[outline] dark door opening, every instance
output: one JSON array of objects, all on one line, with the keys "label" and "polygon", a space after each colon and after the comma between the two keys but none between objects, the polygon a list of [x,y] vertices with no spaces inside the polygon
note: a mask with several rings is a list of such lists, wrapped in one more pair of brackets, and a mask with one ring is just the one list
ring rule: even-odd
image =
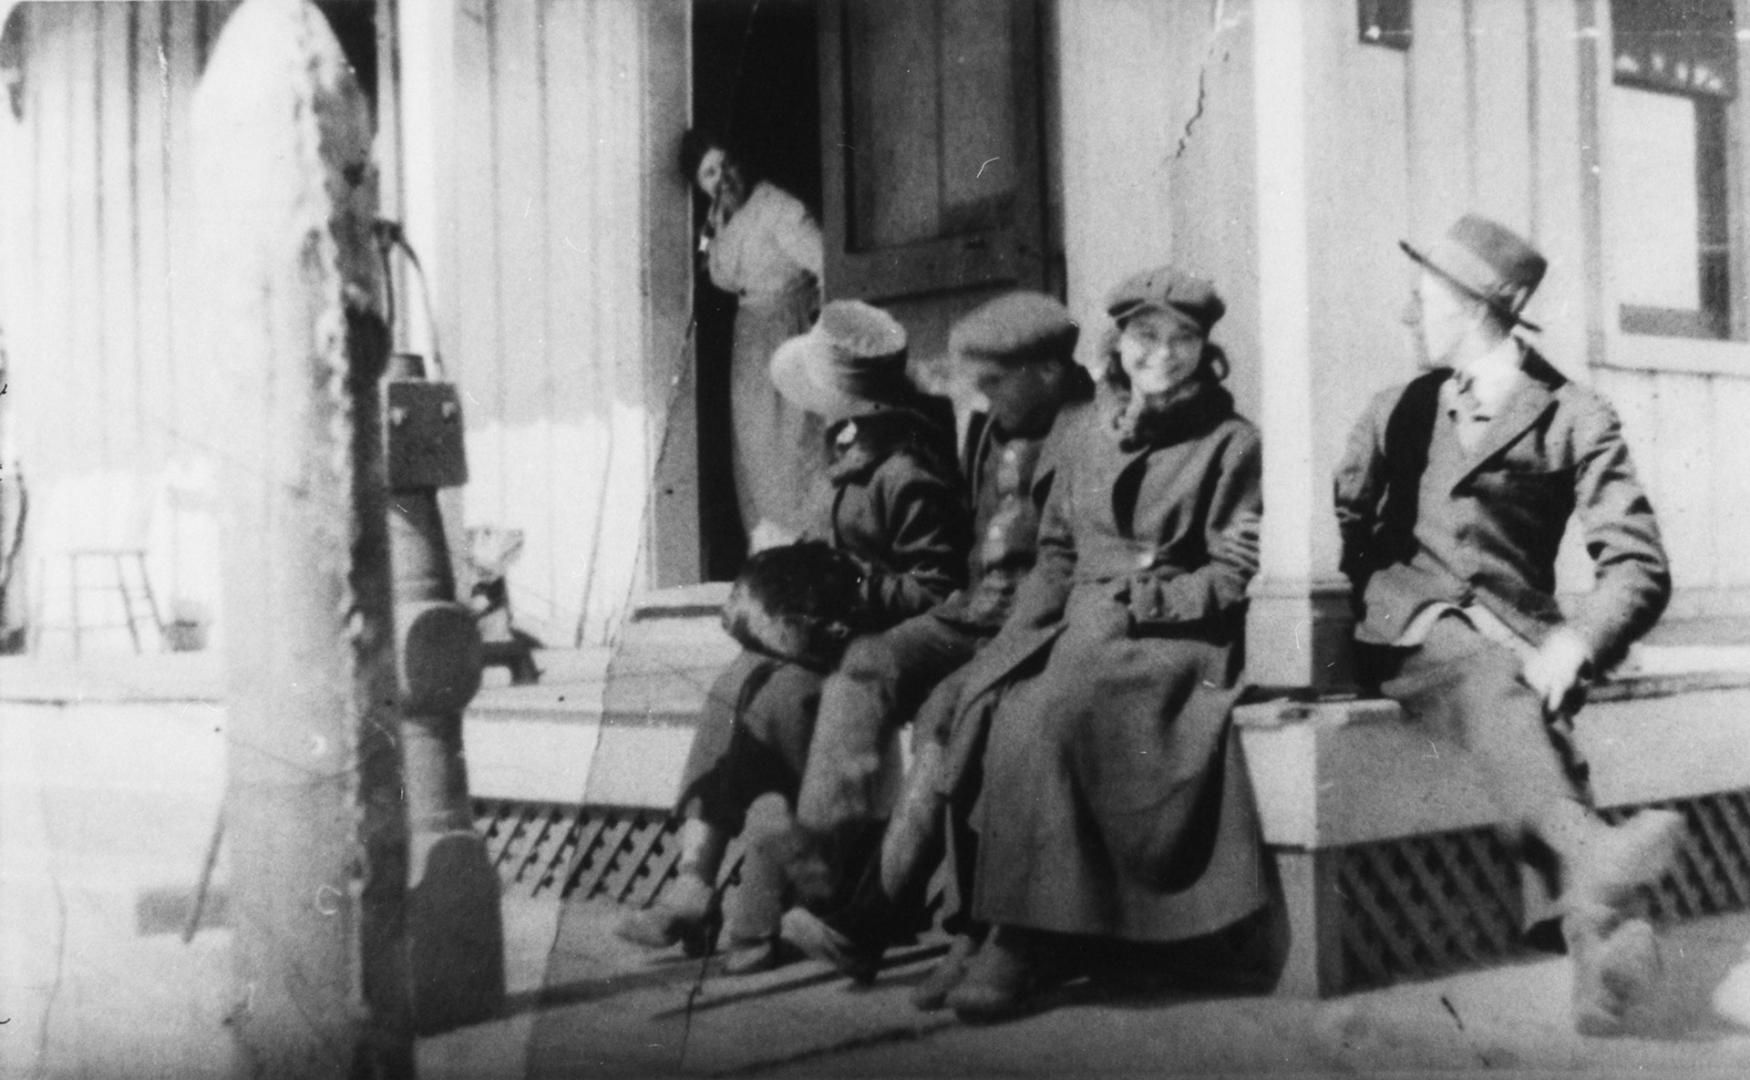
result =
[{"label": "dark door opening", "polygon": [[[821,190],[820,122],[816,15],[813,0],[693,0],[693,126],[726,135],[767,179],[801,199],[819,217]],[[729,371],[735,297],[714,288],[700,261],[695,274],[698,439],[702,560],[708,580],[732,579],[746,555],[746,541],[737,509],[730,445]],[[694,232],[703,226],[708,205],[695,189]]]}]

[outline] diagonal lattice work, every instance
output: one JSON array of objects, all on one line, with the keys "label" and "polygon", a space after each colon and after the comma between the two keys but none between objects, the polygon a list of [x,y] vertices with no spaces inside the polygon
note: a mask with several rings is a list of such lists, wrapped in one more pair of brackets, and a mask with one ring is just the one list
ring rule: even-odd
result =
[{"label": "diagonal lattice work", "polygon": [[[1520,932],[1524,908],[1519,869],[1507,846],[1489,829],[1471,829],[1333,849],[1323,854],[1333,860],[1331,880],[1340,924],[1341,990],[1352,990],[1484,965],[1529,951]],[[1654,921],[1666,922],[1750,907],[1750,790],[1649,804],[1682,812],[1688,825],[1675,870],[1642,891],[1642,900]],[[1605,817],[1620,821],[1637,807],[1608,811]]]},{"label": "diagonal lattice work", "polygon": [[[637,906],[649,904],[673,876],[678,858],[678,820],[664,810],[586,806],[512,800],[474,800],[476,830],[484,836],[487,853],[505,891],[537,898],[600,899]],[[733,844],[727,862],[733,868],[740,854]]]}]

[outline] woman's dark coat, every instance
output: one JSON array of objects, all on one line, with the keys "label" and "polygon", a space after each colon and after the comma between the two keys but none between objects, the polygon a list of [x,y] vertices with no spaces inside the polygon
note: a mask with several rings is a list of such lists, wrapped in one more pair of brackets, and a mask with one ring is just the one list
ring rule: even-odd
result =
[{"label": "woman's dark coat", "polygon": [[[964,582],[970,525],[957,474],[952,425],[921,410],[890,409],[853,419],[828,431],[826,473],[817,483],[808,538],[826,541],[855,559],[863,571],[860,612],[845,614],[860,631],[876,632],[933,607]],[[743,653],[716,681],[696,732],[682,780],[682,811],[737,832],[747,804],[758,794],[773,790],[794,801],[814,729],[823,672],[807,670],[792,661]]]},{"label": "woman's dark coat", "polygon": [[1009,624],[969,669],[962,705],[986,716],[964,716],[956,734],[988,728],[982,793],[972,819],[979,832],[974,913],[988,922],[1147,941],[1171,941],[1211,932],[1255,912],[1266,902],[1262,854],[1243,768],[1229,754],[1230,711],[1239,690],[1245,590],[1254,567],[1220,538],[1261,510],[1258,431],[1233,411],[1230,395],[1210,382],[1197,397],[1176,407],[1141,445],[1122,446],[1113,425],[1115,401],[1078,413],[1071,458],[1061,467],[1041,524],[1038,565],[1023,585]]}]

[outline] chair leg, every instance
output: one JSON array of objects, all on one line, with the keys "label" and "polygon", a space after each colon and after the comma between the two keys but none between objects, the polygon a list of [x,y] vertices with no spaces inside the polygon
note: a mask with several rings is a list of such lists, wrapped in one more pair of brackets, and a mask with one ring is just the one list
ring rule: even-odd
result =
[{"label": "chair leg", "polygon": [[112,557],[114,572],[123,610],[123,614],[134,652],[138,656],[142,651],[140,639],[135,622],[136,618],[131,590],[126,579],[126,564],[128,556],[119,552]]}]

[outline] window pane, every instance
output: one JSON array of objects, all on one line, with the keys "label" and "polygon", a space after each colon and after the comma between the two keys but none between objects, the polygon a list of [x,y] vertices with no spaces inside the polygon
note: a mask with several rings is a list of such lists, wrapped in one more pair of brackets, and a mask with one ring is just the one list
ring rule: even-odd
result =
[{"label": "window pane", "polygon": [[1697,174],[1697,105],[1687,97],[1615,85],[1609,101],[1611,214],[1611,262],[1617,299],[1626,305],[1695,311],[1701,308],[1701,253],[1699,239],[1702,213]]}]

